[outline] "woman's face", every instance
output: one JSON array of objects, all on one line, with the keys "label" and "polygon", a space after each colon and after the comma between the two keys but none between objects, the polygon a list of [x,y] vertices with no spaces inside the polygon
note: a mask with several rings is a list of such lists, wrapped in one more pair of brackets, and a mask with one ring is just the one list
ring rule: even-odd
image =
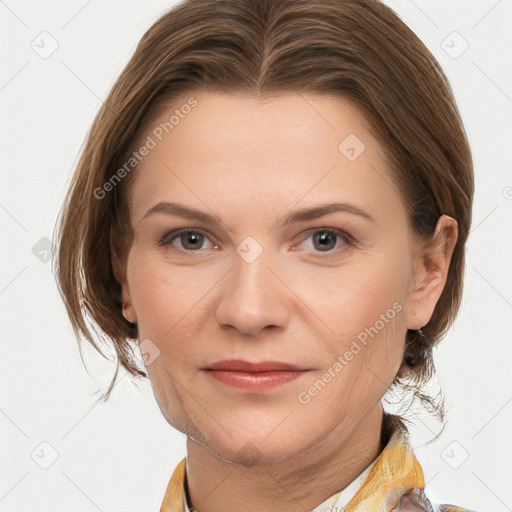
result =
[{"label": "woman's face", "polygon": [[155,398],[168,422],[224,459],[244,463],[280,461],[329,439],[349,439],[357,425],[376,409],[400,367],[406,331],[426,324],[441,290],[426,292],[419,284],[427,279],[420,254],[409,229],[405,207],[395,186],[383,150],[373,138],[358,110],[342,98],[323,95],[276,94],[265,99],[201,92],[164,111],[145,134],[146,149],[134,174],[130,211],[135,238],[120,272],[127,316],[136,322]]}]

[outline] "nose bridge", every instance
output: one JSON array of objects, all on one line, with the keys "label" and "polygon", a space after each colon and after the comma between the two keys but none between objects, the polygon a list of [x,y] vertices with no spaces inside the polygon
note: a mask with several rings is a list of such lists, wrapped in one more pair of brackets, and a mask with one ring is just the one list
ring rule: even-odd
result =
[{"label": "nose bridge", "polygon": [[245,334],[255,335],[268,326],[285,326],[289,318],[286,288],[274,274],[272,270],[274,258],[270,251],[264,250],[262,246],[250,236],[238,245],[233,269],[229,274],[223,285],[221,298],[216,311],[217,321],[221,324],[228,325]]}]

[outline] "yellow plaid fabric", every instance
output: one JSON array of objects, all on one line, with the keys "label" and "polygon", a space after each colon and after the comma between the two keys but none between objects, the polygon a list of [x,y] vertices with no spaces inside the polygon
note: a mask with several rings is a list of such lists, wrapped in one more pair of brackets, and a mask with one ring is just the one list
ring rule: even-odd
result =
[{"label": "yellow plaid fabric", "polygon": [[[446,504],[435,504],[428,499],[424,492],[424,478],[422,469],[412,450],[406,431],[402,428],[395,426],[390,433],[387,444],[372,464],[356,493],[346,505],[338,506],[343,494],[342,490],[331,496],[313,510],[315,512],[474,512],[469,509]],[[182,459],[174,471],[167,488],[160,512],[187,512],[185,485],[186,485],[186,459]]]}]

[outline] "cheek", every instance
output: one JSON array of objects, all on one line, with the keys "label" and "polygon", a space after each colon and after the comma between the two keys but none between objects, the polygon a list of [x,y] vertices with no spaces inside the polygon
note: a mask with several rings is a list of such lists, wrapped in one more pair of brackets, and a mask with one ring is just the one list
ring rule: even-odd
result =
[{"label": "cheek", "polygon": [[128,280],[131,298],[137,315],[140,337],[153,339],[157,342],[173,336],[173,332],[179,331],[201,308],[201,302],[209,290],[215,285],[216,279],[215,273],[198,268],[202,266],[188,267],[171,266],[159,257],[135,250],[128,265]]},{"label": "cheek", "polygon": [[363,261],[341,267],[335,271],[331,269],[327,272],[316,271],[314,276],[305,274],[295,283],[310,307],[337,338],[343,340],[354,338],[376,324],[380,331],[383,327],[381,319],[384,317],[385,330],[391,325],[396,329],[402,328],[407,291],[408,275],[406,265],[398,263],[404,259],[390,253],[379,257],[367,258]]},{"label": "cheek", "polygon": [[[372,256],[339,268],[336,272],[317,274],[315,280],[304,277],[301,285],[307,288],[308,303],[328,328],[323,330],[327,335],[322,337],[318,349],[324,353],[326,365],[325,370],[335,374],[333,390],[338,389],[341,396],[349,395],[360,403],[372,404],[381,399],[399,368],[402,360],[406,326],[405,316],[408,276],[406,255],[396,250]],[[332,399],[328,392],[320,402]]]},{"label": "cheek", "polygon": [[400,366],[403,354],[403,344],[405,335],[404,304],[407,279],[399,265],[390,264],[389,260],[378,263],[374,259],[371,265],[360,266],[357,272],[340,273],[340,277],[335,280],[320,279],[309,283],[309,302],[330,330],[328,336],[320,336],[315,349],[317,353],[322,352],[325,365],[321,376],[315,375],[304,389],[307,394],[311,388],[315,394],[318,386],[322,389],[322,383],[318,384],[318,378],[330,388],[315,402],[320,411],[328,403],[330,408],[334,396],[338,396],[335,407],[340,411],[352,410],[353,414],[360,414],[379,401],[384,395]]}]

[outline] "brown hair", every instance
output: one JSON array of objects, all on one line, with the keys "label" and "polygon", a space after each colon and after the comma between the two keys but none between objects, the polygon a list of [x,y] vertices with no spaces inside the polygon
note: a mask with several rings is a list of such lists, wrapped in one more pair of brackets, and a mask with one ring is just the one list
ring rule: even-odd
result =
[{"label": "brown hair", "polygon": [[112,269],[113,254],[125,255],[132,241],[127,199],[133,172],[114,184],[112,192],[98,197],[98,190],[115,175],[162,104],[192,91],[203,89],[234,94],[238,92],[260,95],[280,92],[333,94],[352,100],[371,125],[374,135],[385,149],[394,170],[394,178],[408,210],[411,230],[428,244],[440,214],[447,214],[458,221],[458,236],[444,289],[422,337],[408,330],[404,363],[392,384],[413,390],[414,396],[443,418],[445,408],[421,390],[434,372],[432,350],[455,319],[461,303],[464,269],[464,250],[471,223],[471,212],[474,184],[472,158],[467,138],[448,80],[430,51],[390,8],[376,0],[185,0],[161,16],[147,31],[101,107],[89,133],[61,213],[55,239],[59,243],[54,270],[76,337],[83,336],[103,355],[95,341],[94,332],[117,353],[116,373],[103,398],[109,398],[120,364],[133,376],[148,376],[135,363],[132,340],[137,339],[137,327],[126,321],[121,314],[120,288]]}]

